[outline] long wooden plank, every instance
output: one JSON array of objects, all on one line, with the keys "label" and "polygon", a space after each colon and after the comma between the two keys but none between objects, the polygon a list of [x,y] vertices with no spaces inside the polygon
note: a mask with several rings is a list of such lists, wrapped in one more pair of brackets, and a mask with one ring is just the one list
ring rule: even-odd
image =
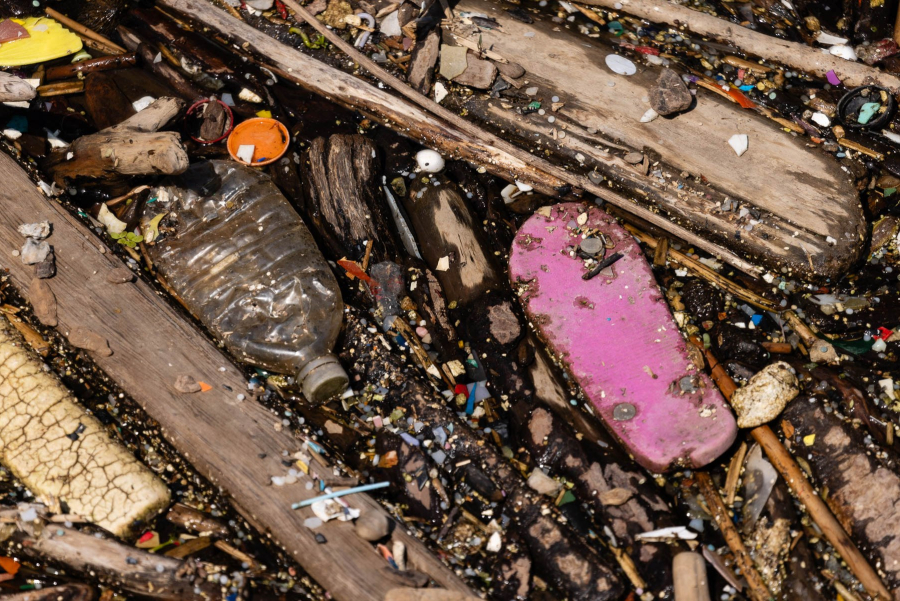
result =
[{"label": "long wooden plank", "polygon": [[[106,274],[124,265],[93,233],[56,203],[45,198],[9,156],[0,153],[0,254],[0,267],[8,272],[15,287],[24,292],[32,278],[32,269],[12,254],[24,241],[16,229],[21,224],[47,220],[54,226],[50,241],[57,258],[58,273],[49,283],[58,300],[59,331],[68,336],[75,326],[86,328],[107,339],[113,355],[91,354],[97,364],[158,421],[166,438],[205,476],[229,493],[241,515],[280,544],[314,579],[340,601],[381,601],[389,590],[399,587],[370,543],[356,537],[351,523],[332,521],[313,531],[303,526],[304,519],[313,515],[310,509],[291,511],[291,504],[316,494],[301,483],[279,487],[271,485],[271,476],[286,475],[283,452],[291,454],[299,450],[299,441],[280,427],[280,418],[252,400],[238,400],[248,385],[240,370],[201,333],[141,279],[131,284],[109,284]],[[464,583],[403,528],[396,528],[392,536],[406,544],[411,568],[430,574],[440,586],[469,593]],[[213,386],[209,392],[188,395],[177,393],[173,384],[180,375],[190,375]],[[364,512],[384,512],[378,503],[364,494],[348,497],[350,504]],[[327,544],[316,543],[317,531],[326,537]]]},{"label": "long wooden plank", "polygon": [[[697,91],[695,107],[677,116],[641,124],[640,117],[650,108],[648,94],[661,69],[637,63],[638,72],[630,76],[613,74],[604,61],[614,48],[536,15],[529,25],[510,17],[497,0],[461,0],[459,10],[490,15],[498,20],[502,28],[473,31],[468,37],[505,58],[525,65],[524,88],[537,87],[535,96],[549,110],[553,95],[565,104],[560,110],[522,115],[498,101],[477,94],[467,103],[468,111],[529,145],[539,145],[571,160],[580,153],[583,163],[615,182],[640,192],[635,195],[639,203],[660,208],[678,223],[737,252],[759,257],[761,262],[779,274],[785,266],[793,275],[839,277],[860,256],[867,227],[857,190],[835,159],[814,148],[808,148],[806,139],[787,134],[776,123],[702,88]],[[620,145],[660,160],[648,174],[639,173],[619,158],[624,152],[607,151]],[[733,134],[749,135],[749,151],[738,157],[727,143]],[[761,218],[721,209],[726,199],[761,211]],[[701,175],[709,185],[696,185],[693,180]],[[661,169],[664,183],[652,172]]]}]

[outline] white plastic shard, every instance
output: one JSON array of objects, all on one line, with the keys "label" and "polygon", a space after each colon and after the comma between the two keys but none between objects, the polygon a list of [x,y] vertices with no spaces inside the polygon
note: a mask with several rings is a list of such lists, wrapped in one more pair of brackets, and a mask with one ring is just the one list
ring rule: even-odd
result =
[{"label": "white plastic shard", "polygon": [[734,134],[728,141],[728,143],[733,149],[738,156],[742,156],[748,149],[749,145],[749,137],[745,134]]}]

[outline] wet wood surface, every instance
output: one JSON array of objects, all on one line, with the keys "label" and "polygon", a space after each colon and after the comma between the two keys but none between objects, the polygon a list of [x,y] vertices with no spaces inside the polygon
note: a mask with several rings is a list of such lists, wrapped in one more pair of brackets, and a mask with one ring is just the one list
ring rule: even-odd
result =
[{"label": "wet wood surface", "polygon": [[[540,101],[547,114],[524,114],[502,107],[503,101],[476,94],[465,105],[475,118],[503,131],[522,146],[539,144],[557,157],[596,173],[630,190],[638,204],[658,208],[673,221],[736,252],[755,258],[771,269],[785,267],[802,277],[835,277],[845,272],[862,251],[866,223],[855,187],[838,162],[818,149],[808,147],[808,139],[787,134],[780,125],[700,87],[691,110],[670,118],[660,117],[646,124],[639,121],[650,106],[647,97],[662,68],[636,63],[638,71],[632,76],[616,75],[605,65],[605,57],[613,52],[612,46],[564,28],[536,14],[534,23],[526,24],[511,17],[496,0],[462,0],[458,9],[485,14],[500,21],[500,29],[484,29],[467,37],[506,59],[527,65],[519,93],[535,86],[539,91],[528,99]],[[633,150],[649,156],[653,169],[641,173],[620,157]],[[749,150],[739,157],[727,143],[733,134],[748,134]],[[721,209],[726,198],[761,213],[759,218]],[[556,110],[551,108],[554,95],[564,105]],[[660,168],[666,183],[652,173]],[[709,185],[694,183],[701,175]]]},{"label": "wet wood surface", "polygon": [[[7,270],[13,284],[23,293],[33,276],[32,269],[11,254],[24,243],[16,228],[21,224],[47,220],[53,224],[52,244],[57,257],[58,275],[49,282],[58,302],[59,332],[68,336],[76,326],[87,329],[108,340],[112,356],[91,355],[98,365],[158,421],[165,436],[199,471],[230,494],[238,511],[253,525],[271,537],[337,600],[381,600],[397,583],[381,570],[387,566],[371,545],[356,536],[351,523],[331,521],[314,532],[303,526],[303,520],[313,515],[310,509],[292,511],[291,504],[314,495],[302,485],[274,487],[270,478],[288,471],[281,463],[282,451],[297,452],[301,443],[288,432],[275,428],[276,417],[256,402],[236,398],[248,386],[240,370],[183,316],[164,301],[150,286],[140,280],[132,284],[110,284],[106,273],[123,265],[92,232],[55,203],[45,198],[22,170],[7,155],[0,155],[0,176],[6,184],[0,194],[0,268]],[[462,581],[401,527],[392,534],[406,545],[410,566],[433,577],[441,587],[469,591]],[[209,392],[186,395],[178,393],[173,386],[180,375],[190,375],[213,386]],[[370,496],[354,495],[349,503],[363,511],[384,511]],[[316,543],[316,532],[324,534],[327,544]]]}]

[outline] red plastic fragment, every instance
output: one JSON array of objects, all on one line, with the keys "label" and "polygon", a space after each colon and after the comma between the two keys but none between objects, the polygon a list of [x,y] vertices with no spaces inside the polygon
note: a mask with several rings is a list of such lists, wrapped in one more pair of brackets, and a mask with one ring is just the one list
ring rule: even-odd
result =
[{"label": "red plastic fragment", "polygon": [[138,543],[144,543],[152,539],[154,535],[155,534],[151,531],[147,531],[139,538]]},{"label": "red plastic fragment", "polygon": [[876,339],[887,340],[893,333],[893,331],[884,327],[879,327],[878,330],[879,334],[872,336]]},{"label": "red plastic fragment", "polygon": [[658,49],[647,46],[637,46],[633,49],[639,53],[651,55],[658,56],[660,53]]}]

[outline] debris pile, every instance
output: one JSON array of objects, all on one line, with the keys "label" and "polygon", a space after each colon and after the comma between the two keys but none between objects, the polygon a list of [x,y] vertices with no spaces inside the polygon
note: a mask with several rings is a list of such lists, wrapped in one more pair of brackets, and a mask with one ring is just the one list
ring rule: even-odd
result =
[{"label": "debris pile", "polygon": [[890,599],[900,591],[893,503],[900,491],[897,432],[900,392],[899,218],[900,68],[895,3],[695,3],[690,7],[657,0],[390,2],[386,0],[158,0],[133,6],[121,0],[38,2],[0,0],[0,314],[0,594],[15,599],[168,599],[511,600]]}]

